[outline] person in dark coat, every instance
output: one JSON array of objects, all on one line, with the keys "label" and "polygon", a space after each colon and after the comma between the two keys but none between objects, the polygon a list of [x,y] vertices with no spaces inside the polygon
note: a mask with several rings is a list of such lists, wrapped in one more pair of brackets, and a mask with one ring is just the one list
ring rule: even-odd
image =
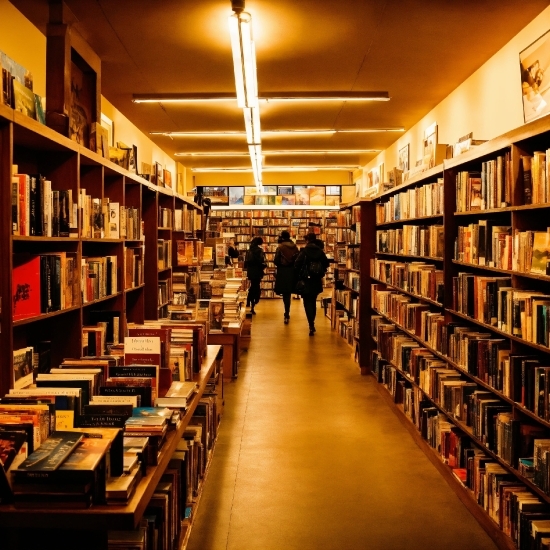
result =
[{"label": "person in dark coat", "polygon": [[251,313],[255,314],[254,306],[259,302],[261,293],[260,282],[264,275],[264,271],[267,266],[263,249],[261,247],[263,240],[261,237],[256,237],[251,241],[251,245],[246,254],[245,262],[244,266],[247,271],[247,277],[250,281],[250,286],[247,298],[247,307],[251,307]]},{"label": "person in dark coat", "polygon": [[[323,288],[322,279],[329,265],[329,262],[325,254],[316,243],[317,239],[316,234],[310,233],[306,237],[306,245],[300,252],[295,263],[295,272],[298,281],[303,281],[303,288],[301,291],[304,308],[309,325],[309,335],[313,336],[315,332],[316,302],[318,294],[322,292]],[[314,263],[321,268],[321,273],[313,274],[312,263]],[[304,273],[307,272],[307,277]]]},{"label": "person in dark coat", "polygon": [[279,240],[279,245],[275,253],[274,262],[277,268],[275,283],[275,293],[282,296],[284,305],[284,323],[288,324],[290,316],[290,309],[292,293],[295,292],[295,276],[294,267],[295,261],[299,253],[298,248],[295,243],[291,240],[289,231],[281,231],[281,236]]}]

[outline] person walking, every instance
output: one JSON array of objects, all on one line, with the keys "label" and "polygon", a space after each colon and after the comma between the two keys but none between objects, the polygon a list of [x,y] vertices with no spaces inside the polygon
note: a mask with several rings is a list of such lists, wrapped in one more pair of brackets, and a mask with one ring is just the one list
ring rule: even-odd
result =
[{"label": "person walking", "polygon": [[292,294],[295,290],[296,278],[295,280],[294,264],[299,253],[298,248],[295,243],[291,240],[289,231],[283,230],[281,234],[274,258],[274,263],[277,268],[274,289],[275,293],[282,296],[284,307],[284,323],[288,325],[290,317],[290,309]]},{"label": "person walking", "polygon": [[329,262],[324,252],[316,244],[317,238],[314,233],[309,233],[306,237],[306,245],[300,252],[295,263],[295,272],[297,279],[297,289],[301,292],[305,312],[309,325],[309,335],[313,336],[315,332],[316,303],[317,297],[323,290],[322,279],[326,272],[329,265]]},{"label": "person walking", "polygon": [[264,275],[264,271],[267,266],[263,249],[261,247],[263,240],[261,237],[256,237],[251,240],[251,245],[246,254],[244,266],[247,271],[247,277],[250,281],[250,285],[247,297],[247,307],[251,307],[251,313],[255,315],[255,305],[259,302],[261,293],[260,282]]}]

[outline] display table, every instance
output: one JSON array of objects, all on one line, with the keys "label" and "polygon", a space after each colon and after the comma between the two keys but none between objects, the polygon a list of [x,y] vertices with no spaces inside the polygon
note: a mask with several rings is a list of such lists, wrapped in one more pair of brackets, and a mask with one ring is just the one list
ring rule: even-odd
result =
[{"label": "display table", "polygon": [[200,371],[196,376],[198,391],[178,428],[168,433],[156,466],[148,466],[147,475],[142,478],[129,502],[125,506],[103,505],[94,505],[87,509],[61,509],[49,508],[46,503],[43,508],[25,510],[11,505],[0,506],[0,526],[3,542],[0,547],[12,550],[28,550],[37,548],[75,549],[84,550],[106,550],[108,546],[107,530],[132,530],[138,525],[159,482],[193,414],[214,369],[216,359],[220,350],[220,345],[209,345]]}]

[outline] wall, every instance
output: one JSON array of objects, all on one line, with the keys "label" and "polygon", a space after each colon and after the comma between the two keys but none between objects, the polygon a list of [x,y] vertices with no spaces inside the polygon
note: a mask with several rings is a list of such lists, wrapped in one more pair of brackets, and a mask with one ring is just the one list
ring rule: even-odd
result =
[{"label": "wall", "polygon": [[46,37],[33,25],[7,0],[0,0],[0,50],[30,71],[33,75],[34,87],[34,92],[43,97],[45,96],[46,84]]},{"label": "wall", "polygon": [[[384,181],[387,181],[387,172],[397,165],[398,151],[410,142],[410,167],[422,157],[422,140],[424,136],[424,130],[434,122],[438,125],[438,143],[451,144],[457,142],[460,137],[472,132],[474,139],[491,139],[524,124],[519,63],[519,53],[550,29],[550,7],[548,7],[521,31],[508,43],[414,126],[387,149],[381,153],[364,168],[365,173],[383,162],[385,173]],[[364,181],[362,187],[360,191],[364,192]]]},{"label": "wall", "polygon": [[[0,50],[32,72],[33,76],[35,93],[45,97],[46,81],[46,37],[7,0],[0,0]],[[192,187],[192,177],[187,169],[182,165],[176,162],[139,130],[106,99],[102,97],[101,108],[103,113],[113,121],[115,142],[121,141],[129,145],[136,145],[138,150],[138,168],[142,167],[141,162],[153,163],[158,162],[165,168],[172,172],[173,186],[177,180],[178,171],[183,174],[182,182],[188,186],[189,191]]]}]

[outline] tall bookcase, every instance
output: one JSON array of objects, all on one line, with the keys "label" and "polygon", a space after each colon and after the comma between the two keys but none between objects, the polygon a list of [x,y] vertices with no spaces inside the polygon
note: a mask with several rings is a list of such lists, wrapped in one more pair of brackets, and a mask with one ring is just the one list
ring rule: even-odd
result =
[{"label": "tall bookcase", "polygon": [[[147,319],[155,320],[163,317],[163,309],[159,303],[159,284],[170,283],[172,259],[176,248],[170,247],[165,267],[160,268],[156,257],[160,240],[171,242],[181,233],[173,229],[172,220],[167,227],[162,226],[161,209],[167,209],[169,220],[173,219],[175,209],[184,210],[184,217],[196,219],[197,227],[186,227],[185,236],[202,238],[202,208],[168,188],[161,188],[118,166],[20,113],[0,104],[0,252],[3,263],[0,279],[0,394],[4,395],[13,385],[13,351],[28,346],[35,346],[44,341],[51,342],[51,364],[59,364],[64,357],[80,357],[82,352],[82,327],[90,323],[90,311],[95,310],[120,311],[120,340],[124,336],[127,322],[140,323]],[[126,209],[134,209],[135,217],[126,221],[128,237],[113,238],[85,235],[81,212],[70,236],[58,237],[12,235],[12,168],[14,164],[22,174],[40,174],[51,181],[52,189],[70,190],[73,202],[77,203],[81,190],[101,203],[106,198]],[[14,320],[12,294],[14,258],[20,255],[46,255],[51,253],[66,254],[76,258],[75,274],[76,296],[75,303],[62,309]],[[117,258],[116,291],[98,299],[82,300],[81,267],[86,258],[108,257]],[[135,228],[130,232],[130,222]]]},{"label": "tall bookcase", "polygon": [[369,360],[372,344],[369,338],[369,312],[371,279],[369,271],[363,268],[363,258],[373,257],[373,242],[371,236],[374,230],[374,204],[369,201],[357,201],[342,206],[336,217],[333,227],[335,233],[334,256],[334,284],[330,310],[331,325],[350,345],[354,356],[363,374],[369,373]]},{"label": "tall bookcase", "polygon": [[[364,318],[368,326],[369,369],[385,389],[381,392],[410,422],[406,423],[414,437],[500,547],[515,548],[514,519],[509,517],[508,503],[522,487],[550,512],[550,487],[546,468],[550,436],[549,393],[550,384],[548,318],[550,311],[550,283],[548,231],[549,183],[546,151],[550,148],[550,117],[544,117],[481,145],[372,199],[377,226],[365,236],[371,244],[370,255],[361,243],[361,270],[370,272],[371,295]],[[366,296],[361,285],[361,300]]]}]

